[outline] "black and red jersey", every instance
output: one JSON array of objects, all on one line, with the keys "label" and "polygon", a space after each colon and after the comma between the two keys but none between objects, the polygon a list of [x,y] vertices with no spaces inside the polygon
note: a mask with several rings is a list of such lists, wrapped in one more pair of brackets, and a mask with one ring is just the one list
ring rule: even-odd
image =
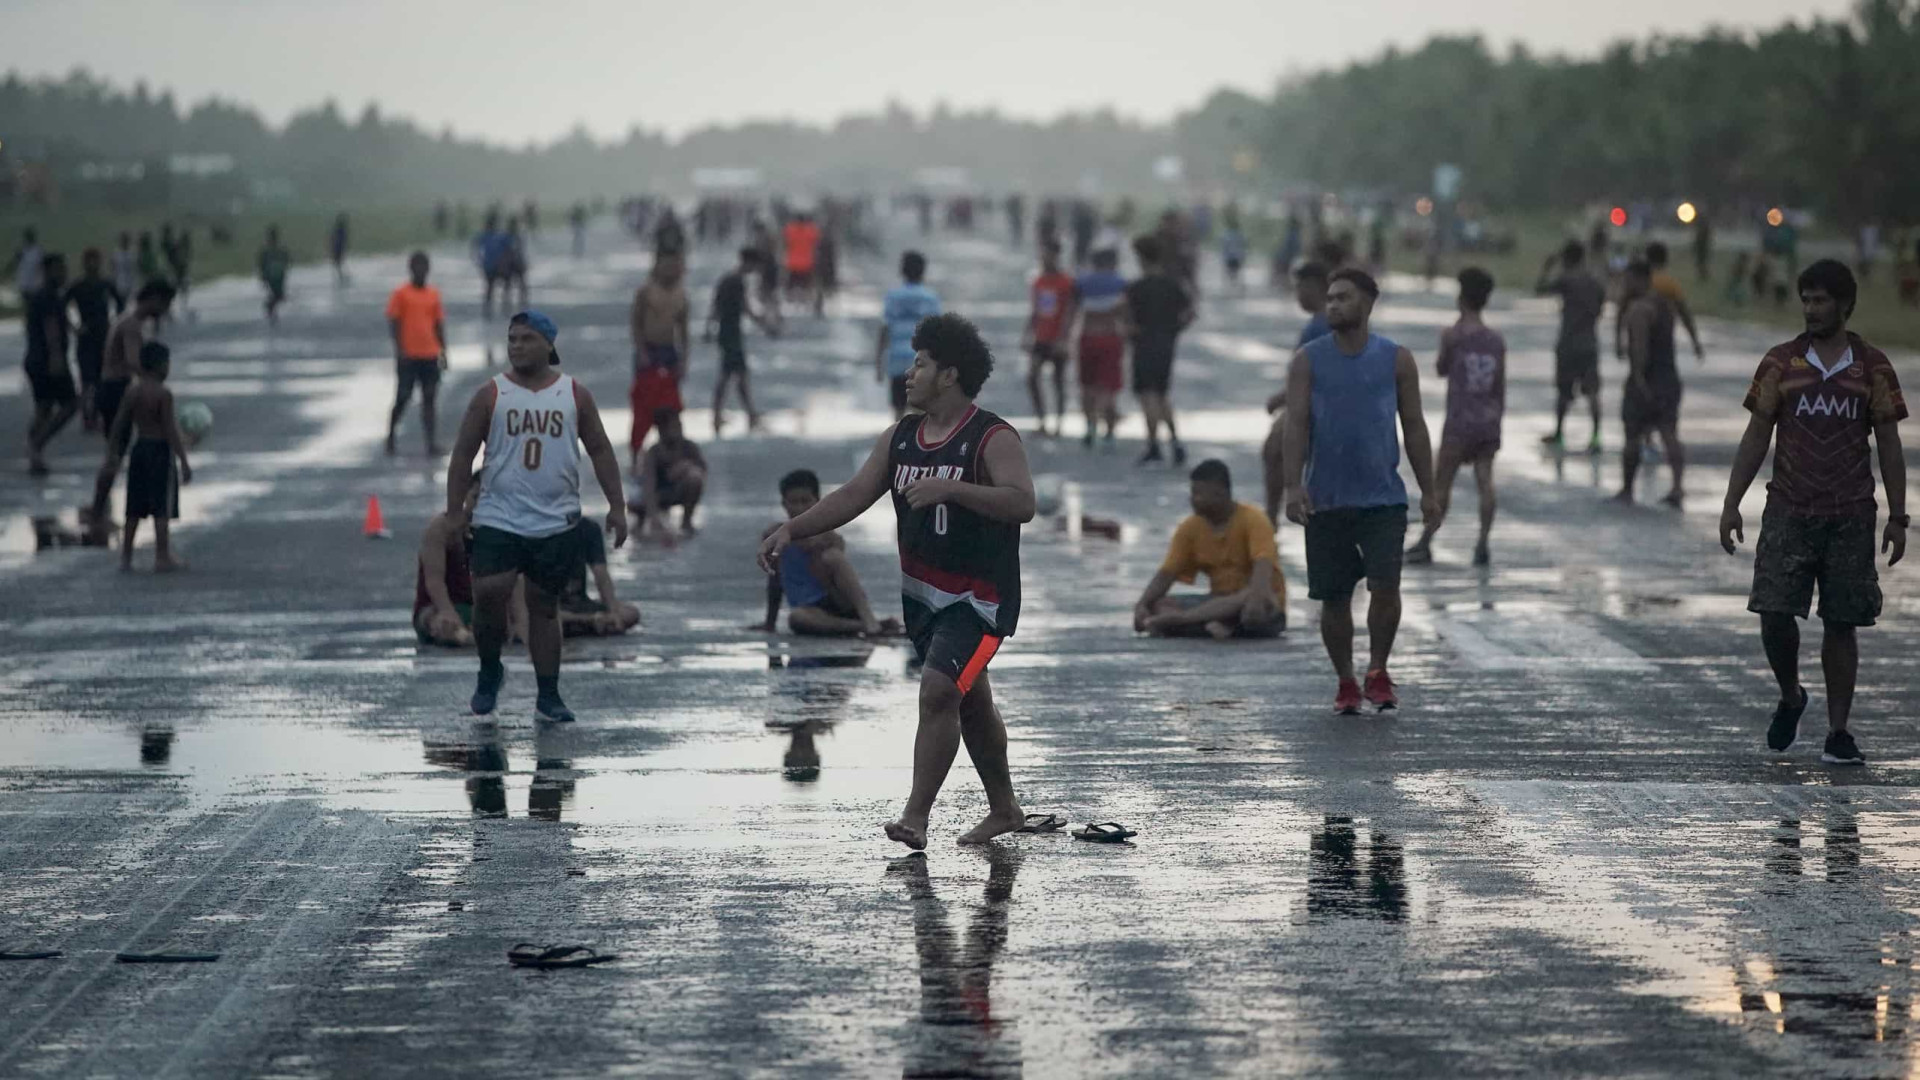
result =
[{"label": "black and red jersey", "polygon": [[896,427],[889,454],[892,496],[896,514],[904,600],[936,612],[956,604],[967,603],[1003,638],[1013,635],[1020,607],[1019,524],[996,521],[950,502],[913,510],[902,493],[908,484],[925,477],[952,479],[967,483],[983,483],[980,462],[983,445],[992,437],[1019,437],[1012,427],[997,415],[974,406],[946,439],[930,444],[921,439],[922,413],[905,416]]}]

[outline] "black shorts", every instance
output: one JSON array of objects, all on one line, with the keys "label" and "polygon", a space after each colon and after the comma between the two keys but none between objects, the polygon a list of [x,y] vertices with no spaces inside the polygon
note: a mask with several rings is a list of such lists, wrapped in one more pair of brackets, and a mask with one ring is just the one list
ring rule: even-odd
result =
[{"label": "black shorts", "polygon": [[1623,393],[1621,415],[1624,426],[1634,429],[1653,429],[1677,424],[1683,389],[1677,375],[1649,378],[1645,390],[1637,389],[1630,380]]},{"label": "black shorts", "polygon": [[525,575],[529,582],[548,594],[557,597],[564,593],[569,579],[577,574],[583,557],[578,531],[574,526],[548,537],[528,537],[485,526],[476,526],[473,530],[473,544],[470,562],[472,576],[477,579],[513,572]]},{"label": "black shorts", "polygon": [[397,396],[399,400],[411,399],[415,385],[419,387],[423,396],[430,397],[436,396],[441,377],[441,372],[437,358],[427,359],[409,359],[396,360]]},{"label": "black shorts", "polygon": [[1174,354],[1171,347],[1135,345],[1132,360],[1132,378],[1133,392],[1137,394],[1166,394],[1170,388]]},{"label": "black shorts", "polygon": [[1555,352],[1555,380],[1559,398],[1569,400],[1578,393],[1590,397],[1597,395],[1600,387],[1599,349],[1597,343],[1591,344],[1559,344]]},{"label": "black shorts", "polygon": [[1331,602],[1346,602],[1359,582],[1364,578],[1371,589],[1395,588],[1400,584],[1403,548],[1408,522],[1408,512],[1405,505],[1314,510],[1304,530],[1310,599]]},{"label": "black shorts", "polygon": [[1030,353],[1032,366],[1037,367],[1046,364],[1063,365],[1068,359],[1065,349],[1060,344],[1045,342],[1036,342],[1031,346]]},{"label": "black shorts", "polygon": [[729,343],[723,340],[720,344],[721,355],[720,370],[721,374],[746,374],[748,369],[744,344],[740,342]]},{"label": "black shorts", "polygon": [[907,393],[906,376],[891,377],[889,387],[891,403],[896,411],[903,411],[907,406]]},{"label": "black shorts", "polygon": [[1001,639],[981,615],[967,603],[956,603],[936,612],[914,599],[903,596],[903,610],[906,631],[923,670],[933,670],[952,679],[963,694],[968,693],[997,652]]},{"label": "black shorts", "polygon": [[179,518],[177,474],[174,469],[174,458],[170,444],[165,440],[141,438],[132,444],[129,454],[125,491],[125,520],[132,521],[141,518],[150,518],[171,520]]},{"label": "black shorts", "polygon": [[79,370],[80,384],[83,388],[94,386],[99,383],[103,362],[107,334],[103,331],[98,334],[82,333],[76,339],[75,361]]},{"label": "black shorts", "polygon": [[1754,576],[1748,609],[1754,613],[1808,616],[1816,583],[1819,591],[1818,615],[1823,620],[1855,626],[1873,626],[1883,607],[1875,562],[1877,517],[1873,509],[1850,514],[1816,516],[1800,514],[1770,501],[1765,509],[1756,548]]},{"label": "black shorts", "polygon": [[94,407],[97,415],[101,417],[108,427],[108,432],[111,436],[111,425],[131,384],[131,380],[117,379],[100,382],[94,389]]},{"label": "black shorts", "polygon": [[30,385],[33,399],[36,405],[55,406],[70,404],[77,400],[77,393],[70,370],[63,359],[57,366],[30,361],[24,365]]}]

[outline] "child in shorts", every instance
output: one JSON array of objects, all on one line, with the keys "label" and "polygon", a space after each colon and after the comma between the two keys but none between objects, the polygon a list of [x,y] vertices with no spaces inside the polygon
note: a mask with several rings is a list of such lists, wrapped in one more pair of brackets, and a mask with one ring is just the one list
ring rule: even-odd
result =
[{"label": "child in shorts", "polygon": [[127,482],[121,554],[121,571],[130,571],[139,520],[145,516],[154,519],[156,572],[185,570],[185,563],[173,556],[170,547],[170,521],[178,517],[178,484],[192,480],[184,439],[177,421],[173,396],[164,384],[170,369],[170,350],[158,341],[143,344],[139,356],[139,374],[126,394],[111,431],[107,459],[100,470],[110,484],[123,456],[127,457]]}]

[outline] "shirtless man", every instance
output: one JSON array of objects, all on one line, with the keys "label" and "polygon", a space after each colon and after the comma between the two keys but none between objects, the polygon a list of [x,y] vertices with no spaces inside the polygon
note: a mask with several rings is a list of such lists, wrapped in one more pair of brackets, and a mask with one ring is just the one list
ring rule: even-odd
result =
[{"label": "shirtless man", "polygon": [[[749,628],[774,634],[783,599],[790,607],[788,625],[795,634],[818,636],[851,636],[872,637],[903,633],[898,619],[877,620],[859,578],[845,552],[845,542],[834,530],[791,544],[779,556],[775,573],[767,575],[766,619]],[[781,504],[789,522],[810,509],[820,500],[820,481],[813,471],[799,468],[780,479]],[[763,531],[762,542],[780,528],[778,522]]]},{"label": "shirtless man", "polygon": [[479,486],[473,486],[457,510],[437,513],[423,531],[417,562],[416,593],[411,621],[421,644],[461,647],[472,645],[472,579],[469,561],[471,515],[479,494]]},{"label": "shirtless man", "polygon": [[159,342],[148,342],[139,353],[140,376],[126,395],[112,427],[107,457],[99,475],[109,488],[122,456],[128,454],[129,438],[133,439],[129,459],[121,553],[121,571],[130,571],[139,520],[144,516],[154,519],[156,572],[184,570],[187,564],[172,555],[170,547],[170,521],[178,516],[178,485],[192,481],[192,472],[186,453],[186,444],[176,419],[173,395],[164,385],[170,366],[170,351]]},{"label": "shirtless man", "polygon": [[684,283],[684,256],[677,253],[657,255],[650,277],[636,293],[630,309],[630,331],[633,344],[634,378],[630,392],[632,423],[630,438],[630,468],[638,474],[642,449],[655,417],[662,409],[678,413],[684,408],[680,388],[686,374],[690,329],[690,303]]},{"label": "shirtless man", "polygon": [[677,505],[682,508],[680,535],[691,536],[697,531],[693,523],[693,516],[702,495],[707,472],[704,458],[696,444],[685,438],[678,409],[662,409],[655,414],[654,421],[660,436],[647,451],[637,470],[641,485],[641,499],[634,505],[642,536],[650,528],[670,547],[675,539],[668,523],[668,511]]},{"label": "shirtless man", "polygon": [[[121,314],[110,326],[103,355],[100,381],[95,391],[95,406],[104,431],[111,432],[122,402],[133,380],[142,348],[146,343],[147,327],[166,316],[174,297],[174,289],[165,281],[149,281],[141,288],[133,305]],[[104,547],[110,527],[109,502],[114,473],[103,471],[97,479],[88,525],[91,543]]]}]

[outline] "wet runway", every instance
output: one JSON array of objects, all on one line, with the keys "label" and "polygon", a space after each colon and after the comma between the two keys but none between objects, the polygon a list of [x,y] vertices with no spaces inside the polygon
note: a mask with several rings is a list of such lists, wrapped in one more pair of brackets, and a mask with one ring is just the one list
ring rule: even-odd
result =
[{"label": "wet runway", "polygon": [[[177,394],[215,410],[176,535],[190,573],[119,575],[106,551],[34,548],[35,516],[72,524],[100,455],[94,437],[64,433],[44,485],[8,464],[0,490],[0,949],[61,949],[58,960],[0,962],[0,1076],[647,1075],[651,1076],[1908,1075],[1920,1036],[1920,731],[1907,719],[1916,685],[1916,594],[1906,565],[1885,576],[1887,618],[1866,633],[1854,725],[1871,766],[1845,773],[1819,765],[1820,691],[1796,747],[1775,755],[1761,739],[1774,693],[1744,601],[1752,557],[1721,555],[1712,534],[1748,379],[1768,332],[1710,323],[1705,367],[1685,362],[1689,511],[1603,506],[1618,481],[1617,366],[1608,362],[1607,455],[1552,460],[1535,445],[1550,423],[1553,307],[1503,283],[1490,316],[1513,348],[1492,571],[1470,568],[1474,493],[1462,483],[1433,568],[1408,573],[1398,716],[1336,719],[1294,526],[1280,534],[1294,630],[1278,643],[1156,642],[1131,635],[1128,613],[1186,505],[1181,472],[1135,469],[1137,415],[1119,456],[1028,438],[1035,473],[1055,475],[1085,512],[1124,522],[1118,543],[1038,520],[1024,536],[1026,616],[994,667],[1026,808],[1138,828],[1130,846],[1026,835],[974,852],[951,843],[985,808],[963,754],[936,812],[928,856],[906,860],[877,830],[905,798],[916,694],[904,649],[756,635],[763,586],[750,558],[789,467],[843,481],[887,416],[871,372],[872,324],[905,232],[882,255],[854,257],[827,320],[791,315],[785,337],[748,341],[768,434],[707,440],[716,351],[696,348],[688,425],[714,466],[702,536],[673,550],[641,543],[614,554],[612,573],[646,621],[628,638],[568,643],[563,685],[580,724],[536,730],[530,669],[515,655],[497,724],[465,716],[472,657],[416,647],[408,621],[417,533],[444,490],[410,417],[396,461],[379,451],[393,378],[381,308],[401,260],[360,259],[346,291],[303,268],[279,332],[266,334],[251,282],[212,283],[170,330]],[[1195,456],[1221,455],[1256,502],[1263,400],[1302,321],[1290,300],[1213,286],[1182,349],[1175,393]],[[626,303],[648,257],[609,229],[579,261],[552,235],[535,250],[534,300],[560,322],[565,362],[625,432]],[[927,241],[935,289],[986,328],[1002,363],[982,402],[1024,423],[1024,258],[988,233]],[[474,274],[449,250],[434,271],[450,305],[454,365],[440,405],[446,437],[504,335],[480,320]],[[1374,322],[1430,364],[1451,300],[1395,278]],[[844,532],[876,600],[893,596],[892,516],[883,506]],[[585,942],[623,959],[588,971],[510,970],[505,949],[517,942]],[[218,952],[211,964],[123,966],[116,952]],[[695,254],[696,319],[727,253]],[[360,538],[368,496],[379,496],[396,540]],[[0,415],[22,428],[24,385],[0,379]],[[1442,387],[1428,379],[1429,422],[1439,428]]]}]

